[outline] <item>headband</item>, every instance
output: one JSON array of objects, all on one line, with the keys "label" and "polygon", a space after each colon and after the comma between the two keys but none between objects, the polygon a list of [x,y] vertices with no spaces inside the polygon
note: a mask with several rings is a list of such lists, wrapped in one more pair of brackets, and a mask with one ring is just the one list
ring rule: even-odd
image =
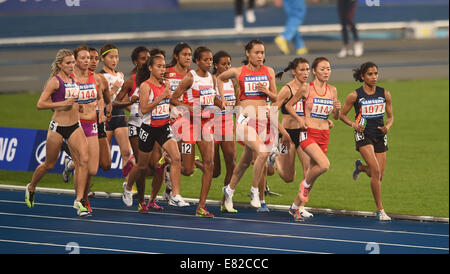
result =
[{"label": "headband", "polygon": [[118,49],[117,48],[113,48],[108,50],[101,54],[103,55],[100,56],[104,56],[105,55],[109,52],[114,50],[118,51]]}]

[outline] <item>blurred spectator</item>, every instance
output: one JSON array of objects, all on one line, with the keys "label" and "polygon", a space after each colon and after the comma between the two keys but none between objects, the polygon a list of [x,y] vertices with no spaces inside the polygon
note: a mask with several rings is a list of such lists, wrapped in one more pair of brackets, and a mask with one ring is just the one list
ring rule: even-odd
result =
[{"label": "blurred spectator", "polygon": [[[337,5],[338,13],[342,29],[343,48],[341,50],[338,54],[338,58],[343,58],[353,54],[358,57],[363,54],[363,44],[359,40],[358,32],[354,20],[354,15],[356,10],[357,4],[357,0],[338,0]],[[353,50],[349,44],[349,37],[348,28],[352,33],[354,41]]]},{"label": "blurred spectator", "polygon": [[[235,0],[235,31],[239,33],[243,31],[244,27],[243,19],[244,1],[245,0]],[[245,15],[247,23],[253,23],[257,20],[256,19],[254,11],[255,4],[255,0],[249,0],[248,4],[248,8]]]},{"label": "blurred spectator", "polygon": [[276,37],[274,41],[281,51],[287,56],[290,52],[289,47],[287,42],[292,41],[296,49],[296,54],[299,55],[307,54],[308,50],[298,29],[303,22],[306,15],[306,11],[307,7],[304,0],[275,0],[274,2],[276,6],[280,7],[283,6],[286,16],[286,20],[285,31],[280,35]]}]

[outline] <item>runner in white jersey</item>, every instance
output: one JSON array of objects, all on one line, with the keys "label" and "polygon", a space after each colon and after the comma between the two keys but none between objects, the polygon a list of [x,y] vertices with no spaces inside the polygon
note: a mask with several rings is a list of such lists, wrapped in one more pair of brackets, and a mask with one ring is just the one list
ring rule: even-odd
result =
[{"label": "runner in white jersey", "polygon": [[105,44],[100,51],[101,60],[104,64],[102,72],[108,82],[111,100],[113,103],[113,107],[111,120],[106,123],[107,137],[110,145],[111,144],[113,134],[119,146],[122,159],[122,171],[125,178],[127,176],[130,169],[135,163],[134,157],[131,154],[130,143],[128,139],[128,128],[125,113],[123,107],[115,100],[121,89],[124,82],[124,73],[116,71],[119,60],[118,48],[116,46],[109,44]]},{"label": "runner in white jersey", "polygon": [[[194,60],[198,67],[196,70],[191,70],[182,81],[173,94],[170,103],[176,106],[184,106],[188,111],[183,112],[183,117],[173,124],[173,130],[175,133],[181,127],[181,135],[183,143],[197,144],[201,154],[204,166],[202,180],[202,185],[199,202],[196,212],[196,216],[207,217],[213,217],[215,216],[206,209],[205,204],[212,180],[213,162],[213,154],[214,148],[213,144],[212,127],[213,122],[212,118],[217,105],[224,109],[224,102],[217,98],[214,81],[209,71],[212,65],[212,51],[205,47],[198,47],[194,53]],[[183,96],[183,102],[178,101],[181,96]]]}]

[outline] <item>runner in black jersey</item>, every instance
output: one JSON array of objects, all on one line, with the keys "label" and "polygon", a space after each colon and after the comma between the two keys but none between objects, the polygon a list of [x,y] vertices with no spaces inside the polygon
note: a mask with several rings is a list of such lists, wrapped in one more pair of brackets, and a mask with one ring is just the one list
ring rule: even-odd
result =
[{"label": "runner in black jersey", "polygon": [[[358,68],[354,70],[354,77],[356,81],[364,82],[364,85],[351,93],[347,96],[345,104],[340,115],[340,119],[355,130],[355,137],[356,147],[367,164],[367,166],[363,165],[360,160],[356,160],[353,175],[354,181],[358,178],[361,171],[366,173],[371,179],[371,186],[377,209],[377,217],[383,221],[392,220],[384,211],[381,199],[381,181],[383,177],[386,163],[387,139],[387,133],[391,127],[394,120],[390,93],[383,88],[376,86],[378,78],[378,69],[377,65],[371,62],[366,62]],[[351,121],[347,116],[352,106],[355,108],[355,122]],[[385,124],[384,119],[385,113],[387,117]]]}]

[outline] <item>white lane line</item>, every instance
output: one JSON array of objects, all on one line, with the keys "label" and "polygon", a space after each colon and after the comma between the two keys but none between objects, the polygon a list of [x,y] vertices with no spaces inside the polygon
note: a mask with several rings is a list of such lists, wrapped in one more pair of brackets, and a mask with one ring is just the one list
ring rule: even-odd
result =
[{"label": "white lane line", "polygon": [[[0,239],[0,242],[14,243],[18,244],[39,245],[45,246],[66,247],[66,245],[62,244],[49,243],[41,242],[20,241],[14,240],[4,239]],[[109,251],[127,253],[131,253],[152,254],[160,254],[158,253],[154,253],[138,251],[130,250],[114,249],[104,248],[85,246],[79,246],[80,249],[89,249],[96,250]]]},{"label": "white lane line", "polygon": [[[277,224],[288,225],[301,226],[335,229],[365,231],[385,233],[392,233],[414,235],[426,236],[441,237],[449,237],[449,234],[439,234],[416,232],[403,231],[389,230],[376,229],[364,228],[352,227],[340,226],[335,226],[315,224],[302,223],[294,222],[283,222],[263,220],[247,219],[237,218],[217,217],[213,218],[230,221],[240,221],[245,222],[264,223]],[[164,212],[150,212],[150,214],[159,215],[179,216],[197,218],[199,218],[194,215],[190,215]],[[120,212],[137,213],[133,210],[119,209],[107,208],[93,207],[94,210],[102,210],[109,211]],[[73,207],[70,205],[54,204],[44,203],[35,203],[35,205],[62,207],[72,208]],[[0,200],[0,202],[8,203],[25,204],[22,201]]]},{"label": "white lane line", "polygon": [[[313,237],[293,235],[274,234],[245,231],[222,230],[218,229],[210,229],[195,227],[174,226],[166,225],[148,224],[128,222],[110,221],[88,219],[88,218],[79,219],[63,217],[45,216],[24,214],[8,213],[0,212],[0,215],[4,215],[25,217],[47,219],[65,220],[74,221],[80,221],[96,223],[116,224],[121,225],[141,226],[162,228],[178,230],[188,230],[210,232],[224,233],[233,234],[239,234],[256,236],[261,237],[275,237],[279,238],[300,239],[313,240],[346,243],[365,244],[369,243],[367,241],[349,240],[335,239],[331,238]],[[377,242],[377,244],[382,245],[398,247],[415,248],[423,249],[444,250],[449,250],[449,248],[434,247],[428,246],[423,246],[402,244],[398,244],[381,242]]]},{"label": "white lane line", "polygon": [[[71,234],[91,236],[102,237],[107,237],[129,239],[143,240],[150,241],[171,242],[178,243],[199,245],[214,246],[226,247],[239,248],[249,249],[266,250],[280,252],[302,253],[317,254],[328,254],[330,253],[308,251],[304,250],[298,250],[286,249],[263,247],[259,246],[239,245],[225,244],[209,242],[189,241],[183,240],[155,238],[144,237],[123,235],[110,234],[96,233],[92,233],[76,231],[57,230],[45,229],[23,227],[9,226],[1,226],[0,224],[0,228],[33,231],[56,233]],[[133,250],[129,252],[134,252]]]}]

